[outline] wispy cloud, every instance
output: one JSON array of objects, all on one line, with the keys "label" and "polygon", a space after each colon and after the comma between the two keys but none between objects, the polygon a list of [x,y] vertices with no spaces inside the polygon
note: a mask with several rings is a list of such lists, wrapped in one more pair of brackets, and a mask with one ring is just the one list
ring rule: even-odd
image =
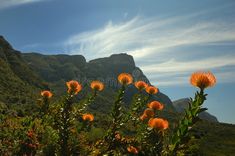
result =
[{"label": "wispy cloud", "polygon": [[172,59],[168,61],[161,63],[154,64],[143,66],[142,67],[146,74],[147,73],[151,74],[152,72],[157,73],[169,73],[167,72],[173,73],[190,72],[198,70],[209,70],[216,69],[221,67],[230,66],[235,66],[235,54],[233,55],[231,55],[216,57],[209,58],[197,60],[191,60],[179,61]]},{"label": "wispy cloud", "polygon": [[16,6],[27,4],[32,3],[43,1],[46,1],[44,0],[0,0],[0,9],[3,9],[11,7]]},{"label": "wispy cloud", "polygon": [[[69,50],[71,54],[83,54],[89,59],[100,57],[108,56],[115,53],[125,52],[134,56],[138,66],[143,70],[153,83],[157,83],[160,85],[179,85],[187,83],[188,77],[191,72],[197,70],[212,70],[218,74],[219,82],[230,82],[235,80],[230,76],[235,73],[235,52],[230,49],[224,49],[219,53],[216,47],[220,46],[229,45],[234,49],[235,45],[235,22],[231,21],[212,19],[210,21],[202,19],[202,17],[207,15],[206,11],[193,14],[173,17],[161,18],[160,17],[148,18],[138,16],[128,21],[115,24],[111,21],[102,28],[96,30],[80,33],[70,37],[65,43],[65,47]],[[205,46],[210,46],[214,52],[210,52],[206,50]],[[185,48],[195,49],[192,51],[185,52]],[[225,70],[226,67],[232,67],[229,71]],[[194,51],[204,51],[199,53]],[[171,78],[169,80],[169,73]]]}]

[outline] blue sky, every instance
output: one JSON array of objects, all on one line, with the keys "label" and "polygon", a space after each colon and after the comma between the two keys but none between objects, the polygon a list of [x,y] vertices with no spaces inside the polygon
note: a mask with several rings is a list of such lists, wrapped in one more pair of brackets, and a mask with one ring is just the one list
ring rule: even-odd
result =
[{"label": "blue sky", "polygon": [[204,105],[209,108],[209,112],[214,115],[222,122],[235,123],[235,97],[234,99],[235,86],[235,1],[231,0],[202,0],[198,1],[188,0],[147,0],[120,0],[116,1],[112,0],[45,0],[0,0],[0,33],[12,44],[14,48],[26,52],[39,52],[45,54],[56,54],[60,53],[73,54],[82,54],[89,60],[100,57],[108,56],[114,53],[119,53],[124,52],[134,56],[136,63],[144,72],[150,80],[152,84],[156,85],[173,100],[186,97],[193,96],[195,89],[190,85],[188,80],[191,72],[200,70],[211,71],[216,75],[218,83],[215,87],[207,90],[209,94],[208,99]]}]

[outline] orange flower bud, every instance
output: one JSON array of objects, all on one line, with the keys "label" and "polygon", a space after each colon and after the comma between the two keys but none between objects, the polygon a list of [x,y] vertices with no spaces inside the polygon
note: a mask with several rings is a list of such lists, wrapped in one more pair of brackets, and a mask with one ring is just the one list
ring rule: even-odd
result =
[{"label": "orange flower bud", "polygon": [[152,86],[148,86],[146,89],[146,91],[147,93],[152,95],[157,93],[158,91],[158,89],[156,87]]},{"label": "orange flower bud", "polygon": [[53,94],[49,91],[45,90],[47,91],[42,91],[41,93],[41,97],[42,96],[45,98],[51,98]]},{"label": "orange flower bud", "polygon": [[120,140],[121,138],[121,136],[119,132],[116,132],[115,136],[116,140]]},{"label": "orange flower bud", "polygon": [[127,148],[128,152],[129,152],[133,154],[138,154],[138,152],[137,148],[133,146],[130,146]]},{"label": "orange flower bud", "polygon": [[145,114],[144,114],[140,116],[140,120],[142,120],[142,121],[148,118],[149,117]]},{"label": "orange flower bud", "polygon": [[132,83],[133,82],[133,78],[130,74],[126,73],[122,73],[118,76],[118,80],[121,84],[126,85],[128,85]]},{"label": "orange flower bud", "polygon": [[160,118],[151,118],[148,123],[149,127],[160,130],[164,130],[168,128],[169,126],[169,125],[168,121]]},{"label": "orange flower bud", "polygon": [[145,109],[144,114],[148,117],[146,118],[150,118],[154,117],[154,110],[150,108],[146,108],[148,109]]},{"label": "orange flower bud", "polygon": [[31,138],[32,138],[34,133],[33,134],[33,130],[29,130],[27,133],[27,136]]},{"label": "orange flower bud", "polygon": [[85,121],[93,121],[94,120],[94,116],[91,114],[83,114],[82,119]]},{"label": "orange flower bud", "polygon": [[66,84],[68,88],[68,93],[72,94],[76,94],[75,95],[79,93],[77,92],[80,92],[82,88],[81,84],[80,84],[76,81],[74,80],[70,80],[72,81],[66,82]]},{"label": "orange flower bud", "polygon": [[162,110],[164,107],[164,105],[157,101],[153,101],[149,103],[148,106],[150,108],[156,110]]},{"label": "orange flower bud", "polygon": [[143,81],[139,81],[135,82],[135,87],[139,90],[145,89],[148,85],[148,84]]},{"label": "orange flower bud", "polygon": [[210,72],[196,72],[191,75],[190,82],[193,86],[198,87],[201,89],[204,89],[205,88],[214,86],[216,82],[216,79],[214,75]]},{"label": "orange flower bud", "polygon": [[104,84],[102,82],[98,81],[92,81],[91,85],[90,86],[93,90],[100,91],[102,91],[104,88]]}]

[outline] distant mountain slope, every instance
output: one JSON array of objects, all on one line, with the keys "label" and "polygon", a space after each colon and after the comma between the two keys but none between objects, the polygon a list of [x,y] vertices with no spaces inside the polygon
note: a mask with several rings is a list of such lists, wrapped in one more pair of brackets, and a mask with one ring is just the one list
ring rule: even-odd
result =
[{"label": "distant mountain slope", "polygon": [[[178,99],[180,100],[173,101],[173,104],[177,112],[178,111],[179,113],[183,113],[186,108],[188,108],[188,103],[189,105],[190,99],[188,98],[184,98],[182,99]],[[212,115],[207,112],[203,112],[199,114],[199,117],[202,119],[213,122],[218,122],[218,121],[216,117]]]},{"label": "distant mountain slope", "polygon": [[15,51],[7,41],[1,36],[0,37],[0,102],[2,102],[8,104],[21,104],[32,103],[35,98],[35,96],[34,92],[36,92],[41,86],[41,79],[32,71],[21,57],[21,53],[17,51]]}]

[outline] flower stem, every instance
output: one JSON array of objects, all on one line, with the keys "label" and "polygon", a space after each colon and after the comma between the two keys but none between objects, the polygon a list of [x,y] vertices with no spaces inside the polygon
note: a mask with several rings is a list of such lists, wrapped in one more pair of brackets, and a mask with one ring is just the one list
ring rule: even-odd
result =
[{"label": "flower stem", "polygon": [[172,143],[170,146],[170,150],[172,153],[172,155],[177,155],[177,151],[179,150],[180,145],[182,145],[186,144],[188,139],[186,139],[191,128],[197,122],[199,118],[198,117],[199,113],[204,111],[208,109],[204,108],[200,108],[202,107],[202,105],[206,99],[207,94],[204,94],[204,90],[200,88],[200,92],[197,91],[193,100],[192,98],[191,101],[189,103],[189,108],[185,110],[185,114],[183,118],[179,123],[179,124],[174,133],[172,139]]}]

